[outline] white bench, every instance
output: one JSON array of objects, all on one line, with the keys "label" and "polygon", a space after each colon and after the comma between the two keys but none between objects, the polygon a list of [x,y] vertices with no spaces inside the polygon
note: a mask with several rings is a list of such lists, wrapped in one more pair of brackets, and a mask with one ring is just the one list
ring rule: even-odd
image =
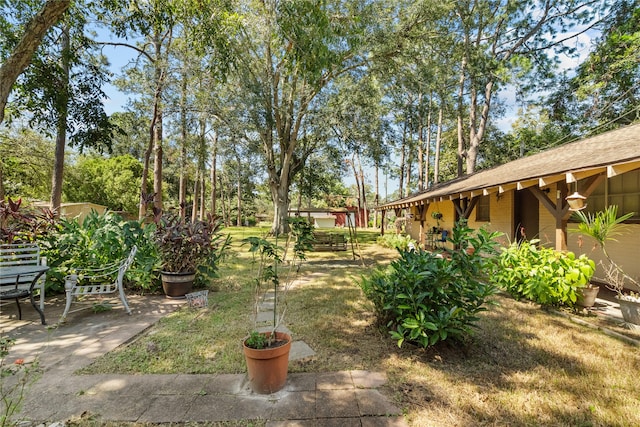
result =
[{"label": "white bench", "polygon": [[[0,245],[0,269],[13,267],[26,266],[35,266],[46,265],[46,258],[40,256],[40,247],[36,244],[26,244],[4,244]],[[17,281],[17,289],[22,290],[29,290],[35,277],[41,273],[34,273],[32,274],[23,274],[18,277],[0,277],[0,290],[3,291],[10,289],[16,289],[16,279]],[[40,276],[34,288],[39,291],[39,302],[40,310],[44,311],[45,289],[46,273]]]},{"label": "white bench", "polygon": [[72,302],[76,297],[103,295],[110,294],[118,292],[120,298],[127,313],[130,315],[131,311],[127,301],[123,286],[123,279],[126,272],[133,262],[138,248],[134,245],[127,258],[99,268],[93,269],[79,269],[68,275],[65,278],[66,305],[61,320],[64,321],[70,309]]}]

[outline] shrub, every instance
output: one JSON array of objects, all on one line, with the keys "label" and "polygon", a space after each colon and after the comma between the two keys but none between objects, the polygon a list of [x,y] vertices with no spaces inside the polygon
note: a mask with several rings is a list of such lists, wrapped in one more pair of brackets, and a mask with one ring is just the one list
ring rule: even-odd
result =
[{"label": "shrub", "polygon": [[533,240],[529,242],[512,243],[509,247],[503,249],[499,259],[499,267],[492,277],[495,284],[508,292],[517,299],[524,298],[545,305],[567,305],[572,306],[576,301],[577,297],[576,293],[579,288],[587,286],[595,271],[595,263],[583,254],[577,258],[573,252],[561,252],[548,248],[537,246],[538,240]]},{"label": "shrub", "polygon": [[497,243],[493,240],[500,234],[489,232],[483,229],[476,231],[469,229],[464,222],[460,222],[453,230],[451,240],[456,247],[472,246],[475,250],[472,255],[463,250],[453,251],[450,261],[422,250],[400,252],[400,258],[385,269],[377,269],[368,277],[363,277],[360,284],[366,296],[373,302],[379,322],[383,322],[400,347],[406,340],[426,348],[448,338],[461,339],[472,333],[472,328],[478,320],[478,313],[486,309],[484,305],[495,290],[488,277],[494,269]]},{"label": "shrub", "polygon": [[153,291],[159,289],[159,283],[156,279],[157,274],[158,256],[152,237],[154,227],[137,221],[125,221],[121,216],[111,212],[100,214],[93,211],[80,223],[77,219],[67,220],[61,218],[57,232],[51,233],[40,241],[50,269],[47,274],[47,288],[57,291],[64,291],[64,277],[69,268],[95,268],[109,264],[126,257],[134,244],[139,246],[133,266],[126,273],[125,282],[130,289]]},{"label": "shrub", "polygon": [[57,226],[57,222],[55,216],[51,210],[47,209],[38,209],[22,206],[22,199],[12,200],[10,197],[5,200],[0,200],[0,243],[4,244],[36,242],[55,230]]},{"label": "shrub", "polygon": [[410,244],[413,244],[414,248],[418,246],[415,240],[413,240],[410,236],[399,234],[385,234],[387,235],[377,237],[376,243],[381,246],[388,248],[393,248],[404,251],[408,250]]}]

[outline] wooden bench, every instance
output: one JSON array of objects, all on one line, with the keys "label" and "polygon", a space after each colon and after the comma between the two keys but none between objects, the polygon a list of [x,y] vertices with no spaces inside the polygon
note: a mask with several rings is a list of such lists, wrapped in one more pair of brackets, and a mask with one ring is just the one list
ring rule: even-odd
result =
[{"label": "wooden bench", "polygon": [[344,234],[335,232],[322,232],[314,231],[313,236],[314,234],[313,251],[347,251],[347,240]]},{"label": "wooden bench", "polygon": [[[4,244],[0,245],[0,269],[7,269],[11,267],[28,266],[37,266],[46,265],[46,257],[41,257],[40,248],[37,244],[24,244]],[[19,295],[23,295],[25,291],[30,291],[37,290],[39,294],[39,303],[40,311],[44,311],[45,287],[46,273],[33,273],[31,274],[22,274],[17,277],[0,277],[0,292],[9,292],[22,291]],[[41,274],[32,290],[31,287],[34,279]],[[14,299],[8,297],[4,300]],[[18,305],[19,313],[21,307]]]},{"label": "wooden bench", "polygon": [[108,265],[93,269],[79,269],[70,274],[65,277],[66,305],[61,320],[65,320],[74,299],[86,296],[95,296],[118,293],[126,311],[130,316],[131,312],[124,290],[123,285],[124,275],[133,262],[138,248],[134,244],[127,258]]}]

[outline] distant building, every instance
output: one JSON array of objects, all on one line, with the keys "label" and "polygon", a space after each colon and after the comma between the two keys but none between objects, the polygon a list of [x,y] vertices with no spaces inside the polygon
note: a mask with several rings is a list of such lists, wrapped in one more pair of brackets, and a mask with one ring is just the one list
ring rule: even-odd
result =
[{"label": "distant building", "polygon": [[[106,206],[88,202],[81,202],[77,203],[62,203],[60,209],[60,216],[66,219],[78,218],[81,224],[84,219],[91,211],[95,211],[99,214],[104,214],[108,210]],[[30,205],[40,208],[50,208],[50,202],[34,202]]]}]

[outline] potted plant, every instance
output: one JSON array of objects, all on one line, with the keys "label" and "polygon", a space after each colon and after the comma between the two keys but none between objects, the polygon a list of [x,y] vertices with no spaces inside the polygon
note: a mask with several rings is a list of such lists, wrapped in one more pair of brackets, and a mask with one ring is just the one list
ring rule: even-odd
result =
[{"label": "potted plant", "polygon": [[437,230],[435,231],[440,231],[440,221],[443,217],[443,215],[442,213],[438,211],[435,211],[431,213],[432,218],[436,220],[437,224]]},{"label": "potted plant", "polygon": [[581,307],[586,308],[590,308],[594,306],[600,289],[598,285],[589,282],[586,286],[582,287],[577,290],[577,297],[576,304]]},{"label": "potted plant", "polygon": [[[267,394],[277,392],[285,385],[287,377],[289,352],[291,347],[292,339],[290,335],[277,330],[283,321],[286,310],[286,294],[292,282],[299,272],[302,261],[306,258],[305,254],[312,246],[313,228],[305,218],[290,218],[289,223],[291,228],[290,237],[294,239],[293,261],[285,265],[286,249],[278,245],[278,236],[276,236],[275,243],[260,237],[249,237],[244,240],[253,256],[257,271],[254,283],[256,297],[254,309],[254,329],[243,341],[243,349],[247,366],[248,377],[252,388],[256,393]],[[270,327],[266,330],[258,331],[256,328],[260,304],[268,287],[273,294],[273,318]]]},{"label": "potted plant", "polygon": [[209,274],[216,269],[216,264],[229,239],[222,245],[220,240],[221,236],[218,232],[221,222],[211,217],[206,221],[188,221],[174,214],[167,214],[155,213],[154,218],[156,225],[154,237],[157,248],[161,266],[161,275],[163,290],[168,298],[184,298],[187,293],[191,292],[197,274]]},{"label": "potted plant", "polygon": [[617,216],[618,209],[617,205],[611,205],[603,211],[599,211],[594,214],[581,211],[575,213],[580,222],[579,231],[593,238],[602,251],[607,261],[607,266],[602,263],[605,273],[605,283],[608,288],[615,291],[625,322],[640,325],[640,297],[635,293],[624,294],[624,290],[627,283],[639,286],[638,281],[625,273],[621,267],[612,259],[607,250],[606,241],[615,241],[615,236],[621,235],[625,228],[623,222],[632,217],[635,213],[631,212],[621,216]]}]

